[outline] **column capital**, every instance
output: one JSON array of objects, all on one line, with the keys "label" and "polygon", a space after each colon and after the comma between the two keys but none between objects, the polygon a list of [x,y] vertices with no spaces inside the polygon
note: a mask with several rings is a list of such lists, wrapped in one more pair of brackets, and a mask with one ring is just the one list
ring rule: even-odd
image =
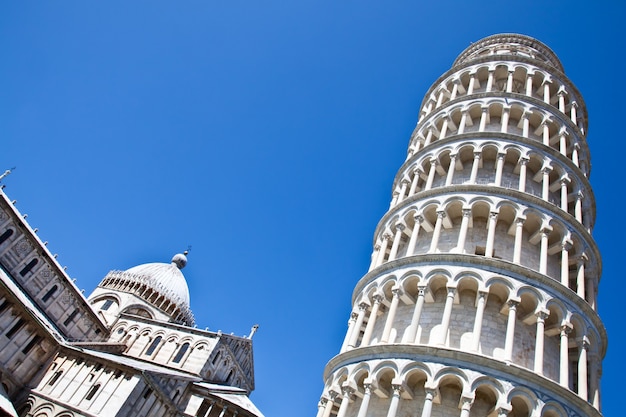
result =
[{"label": "column capital", "polygon": [[392,287],[391,291],[394,297],[399,297],[404,294],[404,292],[401,287],[395,286],[394,284],[394,287]]},{"label": "column capital", "polygon": [[380,293],[377,292],[372,295],[372,298],[375,304],[378,304],[382,302],[384,298]]},{"label": "column capital", "polygon": [[551,166],[547,165],[543,167],[542,166],[541,172],[544,174],[549,174],[552,170],[553,168]]},{"label": "column capital", "polygon": [[497,219],[499,213],[496,211],[490,211],[489,216],[490,218],[495,220],[496,219]]},{"label": "column capital", "polygon": [[431,166],[433,166],[433,167],[438,165],[439,163],[438,159],[436,158],[431,158],[429,162],[430,162]]},{"label": "column capital", "polygon": [[426,292],[428,288],[427,286],[423,285],[418,285],[418,297],[421,296],[425,296]]},{"label": "column capital", "polygon": [[509,308],[509,310],[516,310],[518,305],[520,304],[520,300],[513,299],[509,299],[508,301],[507,299],[507,305]]},{"label": "column capital", "polygon": [[362,311],[367,311],[367,310],[370,306],[369,302],[366,300],[362,300],[358,305],[359,310]]},{"label": "column capital", "polygon": [[585,336],[584,336],[577,340],[579,348],[583,349],[587,351],[588,351],[590,347],[590,343],[589,339]]},{"label": "column capital", "polygon": [[569,251],[573,246],[573,241],[566,237],[563,240],[561,243],[562,250],[567,251]]},{"label": "column capital", "polygon": [[440,210],[436,211],[437,216],[443,219],[444,218],[446,217],[446,211],[444,210]]},{"label": "column capital", "polygon": [[482,152],[480,151],[475,151],[473,152],[474,158],[475,159],[480,159],[480,158],[482,154]]},{"label": "column capital", "polygon": [[424,220],[424,217],[420,214],[415,214],[414,216],[414,220],[416,224],[420,225]]},{"label": "column capital", "polygon": [[518,164],[522,165],[526,165],[529,161],[529,158],[527,157],[520,157],[519,161],[518,159]]},{"label": "column capital", "polygon": [[401,181],[401,184],[406,185],[408,185],[412,182],[409,179],[405,178],[404,177]]},{"label": "column capital", "polygon": [[391,234],[387,233],[384,233],[382,237],[383,240],[390,240],[392,238]]},{"label": "column capital", "polygon": [[523,226],[526,220],[526,217],[522,216],[515,218],[515,221],[518,226],[519,225]]},{"label": "column capital", "polygon": [[536,319],[537,317],[537,322],[544,322],[547,317],[549,317],[549,311],[547,310],[540,310],[535,313]]},{"label": "column capital", "polygon": [[565,176],[564,176],[560,178],[559,181],[561,185],[565,184],[569,184],[571,183],[571,179],[569,177]]},{"label": "column capital", "polygon": [[470,217],[472,212],[472,209],[470,208],[464,208],[463,207],[462,212],[463,217]]},{"label": "column capital", "polygon": [[400,232],[404,230],[406,227],[407,226],[402,223],[399,223],[395,224],[395,227],[396,231],[400,231]]},{"label": "column capital", "polygon": [[459,407],[461,410],[465,410],[469,411],[474,401],[474,397],[472,396],[468,396],[462,395],[459,402]]},{"label": "column capital", "polygon": [[561,336],[569,334],[573,329],[573,325],[572,324],[568,322],[565,322],[561,324],[560,329],[560,334]]}]

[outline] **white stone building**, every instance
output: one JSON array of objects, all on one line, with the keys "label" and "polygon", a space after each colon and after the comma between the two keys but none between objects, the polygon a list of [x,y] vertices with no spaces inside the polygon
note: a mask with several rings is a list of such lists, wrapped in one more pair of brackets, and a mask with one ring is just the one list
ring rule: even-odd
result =
[{"label": "white stone building", "polygon": [[86,299],[36,234],[3,191],[0,191],[0,416],[66,417],[91,416],[133,416],[263,417],[248,397],[254,388],[252,340],[256,325],[248,336],[240,337],[196,329],[189,305],[189,291],[181,270],[187,262],[185,254],[175,255],[170,263],[154,263],[136,266],[126,271],[111,271],[90,296]]},{"label": "white stone building", "polygon": [[375,230],[370,271],[356,284],[348,329],[341,351],[326,366],[318,417],[376,416],[397,417],[489,416],[534,417],[600,416],[600,374],[607,343],[606,332],[596,311],[596,290],[601,273],[601,258],[591,234],[595,216],[594,197],[589,183],[590,157],[586,141],[587,115],[582,96],[566,76],[558,58],[548,47],[531,37],[501,33],[471,44],[430,88],[421,105],[418,124],[411,137],[407,157],[395,177],[391,205]]}]

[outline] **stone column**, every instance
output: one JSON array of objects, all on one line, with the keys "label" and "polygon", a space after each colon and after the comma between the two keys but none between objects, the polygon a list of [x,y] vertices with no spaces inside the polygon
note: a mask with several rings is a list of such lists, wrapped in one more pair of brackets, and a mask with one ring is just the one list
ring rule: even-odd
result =
[{"label": "stone column", "polygon": [[475,184],[476,182],[477,175],[481,156],[481,152],[474,152],[474,158],[473,162],[469,181],[471,184]]},{"label": "stone column", "polygon": [[512,300],[507,301],[509,309],[505,341],[505,351],[504,355],[506,361],[512,361],[513,346],[514,340],[515,327],[516,319],[516,309],[520,301]]},{"label": "stone column", "polygon": [[426,184],[424,188],[426,190],[430,190],[432,187],[433,182],[436,171],[436,167],[438,163],[438,161],[434,158],[430,160],[430,168]]},{"label": "stone column", "polygon": [[441,330],[440,339],[438,343],[440,345],[446,345],[447,335],[449,328],[454,298],[455,297],[456,289],[455,287],[447,287],[447,297],[445,303],[442,320],[441,326]]},{"label": "stone column", "polygon": [[508,124],[510,113],[510,109],[508,108],[503,108],[501,120],[501,132],[503,133],[507,133],[508,131]]},{"label": "stone column", "polygon": [[418,343],[417,336],[417,331],[419,327],[419,322],[423,308],[425,298],[426,286],[418,286],[418,294],[410,325],[409,325],[405,339],[409,343]]},{"label": "stone column", "polygon": [[568,335],[572,329],[571,324],[567,323],[561,326],[560,337],[560,374],[559,381],[560,385],[566,388],[569,388],[569,358]]},{"label": "stone column", "polygon": [[522,136],[526,138],[530,137],[529,136],[529,114],[526,110],[522,115]]},{"label": "stone column", "polygon": [[450,186],[452,183],[454,173],[455,169],[456,159],[457,154],[450,154],[450,162],[446,178],[445,186]]},{"label": "stone column", "polygon": [[547,78],[545,80],[544,78],[543,89],[543,99],[546,104],[550,104],[550,86],[551,80]]},{"label": "stone column", "polygon": [[402,202],[406,195],[406,191],[409,184],[409,182],[407,179],[403,179],[401,182],[401,187],[399,192],[399,196],[397,202]]},{"label": "stone column", "polygon": [[418,167],[413,170],[414,177],[413,175],[413,179],[409,191],[409,196],[415,194],[419,180],[421,172]]},{"label": "stone column", "polygon": [[459,135],[464,133],[465,125],[466,127],[467,115],[468,114],[467,110],[462,110],[462,114],[457,132]]},{"label": "stone column", "polygon": [[395,260],[396,258],[399,247],[400,242],[402,237],[403,231],[405,229],[405,225],[399,223],[395,225],[396,231],[393,242],[388,259],[389,262]]},{"label": "stone column", "polygon": [[436,390],[427,388],[425,391],[426,393],[423,407],[421,417],[431,417],[432,407],[433,401],[436,396]]},{"label": "stone column", "polygon": [[506,92],[510,93],[512,92],[513,82],[513,77],[514,71],[510,69],[509,68],[508,72],[506,88]]},{"label": "stone column", "polygon": [[436,252],[440,235],[443,221],[443,219],[446,215],[445,211],[437,211],[437,218],[433,233],[431,244],[429,251],[429,253],[434,253]]},{"label": "stone column", "polygon": [[354,389],[348,386],[343,386],[342,389],[342,399],[337,415],[337,417],[345,417],[346,415],[347,409],[349,404],[351,400],[351,396],[353,395],[354,391]]},{"label": "stone column", "polygon": [[519,181],[519,185],[518,190],[522,192],[525,192],[527,175],[527,164],[529,160],[528,158],[520,158],[519,162],[520,166]]},{"label": "stone column", "polygon": [[431,142],[432,141],[433,131],[431,126],[428,130],[424,143],[424,147],[428,146]]},{"label": "stone column", "polygon": [[489,107],[485,106],[481,108],[481,117],[479,125],[479,132],[481,132],[485,131],[488,115],[488,108]]},{"label": "stone column", "polygon": [[565,108],[565,93],[562,86],[559,89],[558,94],[557,92],[558,98],[559,110],[563,113],[565,113],[566,109]]},{"label": "stone column", "polygon": [[578,347],[579,351],[578,366],[578,394],[583,400],[587,401],[588,397],[587,374],[588,370],[587,355],[589,347],[589,342],[585,336],[583,336],[579,343]]},{"label": "stone column", "polygon": [[469,95],[473,94],[473,92],[475,85],[476,76],[476,72],[470,72],[470,78],[468,87],[467,91],[467,95]]},{"label": "stone column", "polygon": [[571,105],[570,114],[572,123],[577,126],[578,126],[577,121],[577,110],[576,112],[577,106],[577,104],[574,100]]},{"label": "stone column", "polygon": [[533,91],[533,73],[528,73],[526,81],[526,95],[530,97],[534,96],[533,95],[532,93]]},{"label": "stone column", "polygon": [[513,263],[520,264],[521,260],[521,255],[523,239],[523,227],[525,219],[519,217],[515,220],[516,222],[515,237],[514,242],[514,246]]},{"label": "stone column", "polygon": [[582,202],[583,196],[582,192],[578,191],[576,198],[575,207],[575,217],[579,223],[583,224],[582,209]]},{"label": "stone column", "polygon": [[380,266],[384,261],[385,255],[386,257],[386,252],[388,245],[389,241],[391,238],[390,234],[384,233],[382,241],[381,248],[379,252],[378,257],[376,264],[376,266]]},{"label": "stone column", "polygon": [[569,289],[569,251],[572,246],[572,242],[566,238],[561,244],[561,284]]},{"label": "stone column", "polygon": [[486,88],[486,92],[491,92],[493,87],[494,74],[495,70],[496,69],[489,69],[488,72],[488,78]]},{"label": "stone column", "polygon": [[590,369],[590,393],[591,397],[590,400],[592,404],[596,409],[600,409],[600,399],[599,382],[601,373],[599,369],[598,370],[600,361],[594,355],[591,368]]},{"label": "stone column", "polygon": [[550,120],[549,119],[545,119],[542,123],[542,135],[543,143],[544,145],[549,147],[550,145],[550,139],[549,124]]},{"label": "stone column", "polygon": [[392,384],[393,393],[392,396],[390,405],[388,410],[387,417],[394,417],[396,416],[399,404],[400,396],[402,390],[402,386],[398,384]]},{"label": "stone column", "polygon": [[362,327],[366,312],[369,306],[365,301],[361,301],[358,306],[359,309],[355,323],[353,325],[353,329],[351,332],[350,340],[348,344],[348,349],[356,347],[357,342],[361,327]]},{"label": "stone column", "polygon": [[454,100],[456,97],[458,92],[458,88],[460,83],[460,80],[459,79],[455,79],[454,81],[453,79],[453,86],[452,91],[450,97],[450,101]]},{"label": "stone column", "polygon": [[577,295],[584,300],[585,298],[585,264],[586,256],[587,255],[583,254],[577,258]]},{"label": "stone column", "polygon": [[472,335],[472,343],[471,350],[478,353],[480,346],[480,340],[482,328],[482,324],[485,306],[488,293],[484,291],[479,291],[478,294],[476,312]]},{"label": "stone column", "polygon": [[460,400],[460,406],[461,410],[460,417],[469,417],[472,404],[473,404],[473,398],[462,396]]},{"label": "stone column", "polygon": [[415,252],[415,248],[417,241],[421,224],[424,219],[421,215],[415,215],[414,220],[415,222],[411,234],[407,248],[406,256],[412,256]]},{"label": "stone column", "polygon": [[467,233],[469,226],[469,221],[471,214],[471,208],[463,208],[462,211],[462,221],[460,227],[459,235],[457,243],[457,247],[458,253],[465,253],[465,244]]},{"label": "stone column", "polygon": [[559,150],[562,155],[566,156],[567,154],[567,140],[566,140],[568,135],[567,131],[564,129],[560,132],[559,143]]},{"label": "stone column", "polygon": [[403,293],[400,287],[395,287],[391,289],[393,294],[391,304],[387,316],[381,339],[381,343],[388,343],[390,334],[400,298]]},{"label": "stone column", "polygon": [[545,167],[543,168],[542,169],[542,199],[547,202],[549,201],[549,186],[550,184],[549,179],[549,175],[551,171],[551,167]]},{"label": "stone column", "polygon": [[348,323],[348,330],[340,351],[340,352],[344,352],[347,348],[350,340],[351,340],[351,335],[354,330],[358,315],[357,313],[352,312]]},{"label": "stone column", "polygon": [[545,336],[545,320],[548,316],[547,312],[541,311],[536,313],[537,320],[536,323],[536,341],[535,345],[534,366],[534,372],[540,375],[543,375],[544,342]]},{"label": "stone column", "polygon": [[580,145],[577,143],[575,143],[572,148],[572,160],[575,166],[579,167],[579,153]]},{"label": "stone column", "polygon": [[376,244],[375,243],[374,250],[371,256],[371,260],[369,270],[371,270],[376,266],[379,255],[380,254],[381,246],[380,244]]},{"label": "stone column", "polygon": [[498,212],[490,212],[488,222],[488,232],[486,245],[485,252],[485,257],[489,258],[493,257],[495,236],[495,232],[497,221]]},{"label": "stone column", "polygon": [[540,230],[541,237],[540,258],[539,272],[543,274],[547,274],[547,268],[548,246],[548,237],[549,231],[546,227]]},{"label": "stone column", "polygon": [[383,297],[379,294],[374,294],[372,297],[374,303],[371,310],[368,322],[365,329],[360,346],[368,346],[370,342],[374,327],[379,311],[380,307]]},{"label": "stone column", "polygon": [[448,126],[450,120],[447,115],[443,120],[442,125],[442,129],[441,127],[439,138],[440,140],[445,138],[447,134]]},{"label": "stone column", "polygon": [[328,399],[327,398],[322,396],[318,404],[318,411],[316,417],[323,417],[325,413],[326,408],[327,408]]},{"label": "stone column", "polygon": [[502,174],[504,162],[504,159],[506,155],[505,153],[500,153],[500,151],[497,155],[496,167],[495,180],[494,182],[496,186],[500,186],[501,184],[502,178]]},{"label": "stone column", "polygon": [[223,407],[219,415],[219,417],[223,417],[225,416],[228,409],[228,406],[223,406]]},{"label": "stone column", "polygon": [[565,178],[561,178],[560,182],[561,194],[561,202],[560,206],[563,211],[568,212],[568,185],[570,182],[569,178],[563,177]]},{"label": "stone column", "polygon": [[371,396],[372,384],[371,382],[364,382],[363,386],[364,388],[364,393],[357,417],[366,417]]}]

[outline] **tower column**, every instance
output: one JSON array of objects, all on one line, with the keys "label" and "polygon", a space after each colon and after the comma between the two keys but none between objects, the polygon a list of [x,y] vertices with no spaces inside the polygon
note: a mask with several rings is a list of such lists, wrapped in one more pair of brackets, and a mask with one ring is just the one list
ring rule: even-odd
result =
[{"label": "tower column", "polygon": [[388,261],[392,261],[396,259],[397,254],[399,246],[405,226],[403,224],[399,223],[395,225],[396,230],[393,241],[389,256]]},{"label": "tower column", "polygon": [[515,233],[514,246],[513,263],[520,264],[521,260],[521,252],[523,240],[522,241],[523,235],[523,227],[525,219],[518,217],[515,221]]},{"label": "tower column", "polygon": [[561,198],[560,206],[563,211],[568,212],[568,186],[570,182],[569,178],[564,177],[560,181],[561,194],[560,198]]},{"label": "tower column", "polygon": [[361,327],[362,327],[365,315],[369,306],[364,300],[358,306],[359,309],[355,323],[353,325],[353,330],[351,331],[351,335],[350,340],[348,344],[348,348],[352,348],[356,347],[356,345],[360,332]]},{"label": "tower column", "polygon": [[360,345],[363,346],[368,346],[370,342],[374,327],[376,322],[380,307],[383,297],[379,294],[374,294],[372,298],[373,298],[373,305],[370,314],[368,322]]},{"label": "tower column", "polygon": [[541,243],[540,250],[540,259],[539,272],[543,274],[547,274],[547,266],[548,248],[548,244],[549,230],[546,228],[542,228],[540,231],[540,239]]},{"label": "tower column", "polygon": [[460,406],[461,410],[460,417],[469,417],[472,404],[473,404],[473,398],[462,396],[460,400]]},{"label": "tower column", "polygon": [[462,218],[457,245],[457,249],[458,253],[465,253],[465,244],[467,233],[469,226],[469,221],[472,211],[468,208],[463,208],[462,211]]},{"label": "tower column", "polygon": [[445,186],[450,186],[452,183],[455,167],[457,154],[450,154],[450,162],[448,170],[446,179]]},{"label": "tower column", "polygon": [[445,211],[437,211],[437,218],[433,233],[431,244],[429,251],[429,253],[435,253],[437,250],[438,243],[440,236],[443,220],[446,215]]},{"label": "tower column", "polygon": [[426,184],[424,189],[429,191],[432,187],[433,182],[436,171],[436,167],[438,163],[438,161],[434,158],[430,160],[430,168]]},{"label": "tower column", "polygon": [[421,417],[431,417],[433,401],[437,393],[435,389],[425,389],[426,393],[423,407]]},{"label": "tower column", "polygon": [[422,311],[425,299],[426,286],[418,286],[418,294],[410,325],[407,330],[407,334],[405,338],[408,343],[418,343],[417,336],[417,331],[419,327],[419,320],[421,316]]},{"label": "tower column", "polygon": [[566,388],[569,388],[569,356],[568,335],[572,328],[571,324],[567,323],[561,326],[560,337],[560,374],[559,381],[560,385]]},{"label": "tower column", "polygon": [[411,235],[407,247],[407,251],[406,256],[412,256],[415,252],[415,248],[421,225],[424,219],[421,215],[414,215],[414,224],[412,232],[411,230]]},{"label": "tower column", "polygon": [[544,342],[545,336],[545,320],[548,316],[547,312],[541,311],[536,313],[537,320],[536,323],[536,340],[535,345],[534,368],[534,372],[540,374],[538,375],[543,375]]},{"label": "tower column", "polygon": [[342,399],[337,415],[337,417],[345,417],[346,415],[347,409],[351,399],[351,397],[354,393],[354,389],[348,386],[343,386],[342,389]]},{"label": "tower column", "polygon": [[495,232],[497,221],[498,212],[490,212],[488,222],[488,230],[486,246],[485,251],[485,257],[489,258],[493,257],[494,248]]},{"label": "tower column", "polygon": [[520,168],[519,179],[519,183],[518,190],[522,192],[525,192],[527,176],[527,164],[529,160],[528,158],[520,158],[519,163]]},{"label": "tower column", "polygon": [[520,301],[513,300],[509,300],[507,303],[509,308],[507,325],[505,341],[505,352],[504,356],[506,361],[511,361],[512,359],[513,348],[515,328],[516,316],[517,307]]},{"label": "tower column", "polygon": [[381,343],[388,343],[390,334],[397,309],[400,297],[403,293],[400,287],[394,287],[392,290],[392,294],[393,294],[391,303],[383,331],[381,339]]},{"label": "tower column", "polygon": [[383,262],[386,255],[386,251],[388,246],[389,241],[391,238],[390,234],[384,233],[382,241],[381,248],[378,254],[378,258],[376,264],[376,266],[380,266]]},{"label": "tower column", "polygon": [[387,415],[387,417],[394,417],[396,416],[399,404],[400,396],[402,389],[402,385],[398,384],[392,384],[393,393]]},{"label": "tower column", "polygon": [[484,291],[479,291],[478,294],[476,312],[473,329],[472,336],[472,343],[471,350],[478,353],[480,346],[480,340],[482,328],[482,324],[486,300],[488,293]]},{"label": "tower column", "polygon": [[476,183],[476,180],[480,161],[481,157],[481,152],[474,152],[474,157],[470,176],[469,183],[474,184]]},{"label": "tower column", "polygon": [[583,299],[585,299],[585,265],[586,255],[583,254],[577,258],[577,278],[576,276],[577,285],[576,292],[577,290],[577,295]]},{"label": "tower column", "polygon": [[352,332],[354,332],[355,324],[357,320],[358,314],[354,312],[350,313],[350,318],[348,322],[348,329],[343,343],[341,348],[341,352],[344,352],[346,350],[351,339]]},{"label": "tower column", "polygon": [[497,157],[496,166],[495,181],[494,181],[496,186],[500,186],[501,184],[502,178],[502,174],[504,162],[504,159],[506,155],[505,153],[498,153]]},{"label": "tower column", "polygon": [[417,168],[413,170],[413,174],[414,174],[409,191],[409,196],[415,194],[420,177],[421,171]]},{"label": "tower column", "polygon": [[561,244],[561,284],[564,286],[569,288],[569,251],[572,246],[572,242],[566,238]]},{"label": "tower column", "polygon": [[368,409],[371,396],[372,384],[371,382],[364,382],[363,386],[364,388],[364,393],[357,417],[366,417]]},{"label": "tower column", "polygon": [[587,354],[589,347],[589,342],[584,335],[579,342],[578,349],[579,349],[578,368],[578,394],[583,400],[588,401],[587,371],[588,367],[587,358]]},{"label": "tower column", "polygon": [[456,287],[447,287],[447,295],[445,303],[441,326],[441,331],[440,338],[438,344],[442,345],[446,345],[447,335],[449,329],[452,310],[454,298],[456,293]]}]

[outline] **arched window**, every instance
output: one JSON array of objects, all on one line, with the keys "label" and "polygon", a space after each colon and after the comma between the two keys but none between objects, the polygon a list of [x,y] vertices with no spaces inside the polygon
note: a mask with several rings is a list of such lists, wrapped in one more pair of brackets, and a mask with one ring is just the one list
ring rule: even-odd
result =
[{"label": "arched window", "polygon": [[146,349],[145,355],[149,356],[153,354],[156,348],[160,343],[162,339],[162,337],[161,336],[157,336],[153,341],[147,350]]},{"label": "arched window", "polygon": [[20,275],[23,277],[29,272],[37,265],[38,261],[38,260],[36,257],[29,262],[25,266],[20,272]]},{"label": "arched window", "polygon": [[44,302],[47,302],[55,293],[57,291],[58,287],[57,285],[53,285],[42,298],[43,303]]},{"label": "arched window", "polygon": [[100,384],[95,384],[97,385],[92,386],[85,398],[87,400],[91,400],[94,396],[100,387]]},{"label": "arched window", "polygon": [[14,232],[13,229],[8,229],[1,235],[0,236],[0,245],[6,241]]},{"label": "arched window", "polygon": [[107,299],[103,304],[101,308],[101,310],[108,310],[111,306],[113,304],[113,300],[111,299]]},{"label": "arched window", "polygon": [[174,363],[179,363],[182,359],[188,349],[190,344],[187,342],[188,343],[184,343],[179,349],[173,360]]},{"label": "arched window", "polygon": [[49,382],[48,385],[52,386],[53,385],[56,383],[63,373],[63,370],[58,370],[60,371],[55,372]]}]

